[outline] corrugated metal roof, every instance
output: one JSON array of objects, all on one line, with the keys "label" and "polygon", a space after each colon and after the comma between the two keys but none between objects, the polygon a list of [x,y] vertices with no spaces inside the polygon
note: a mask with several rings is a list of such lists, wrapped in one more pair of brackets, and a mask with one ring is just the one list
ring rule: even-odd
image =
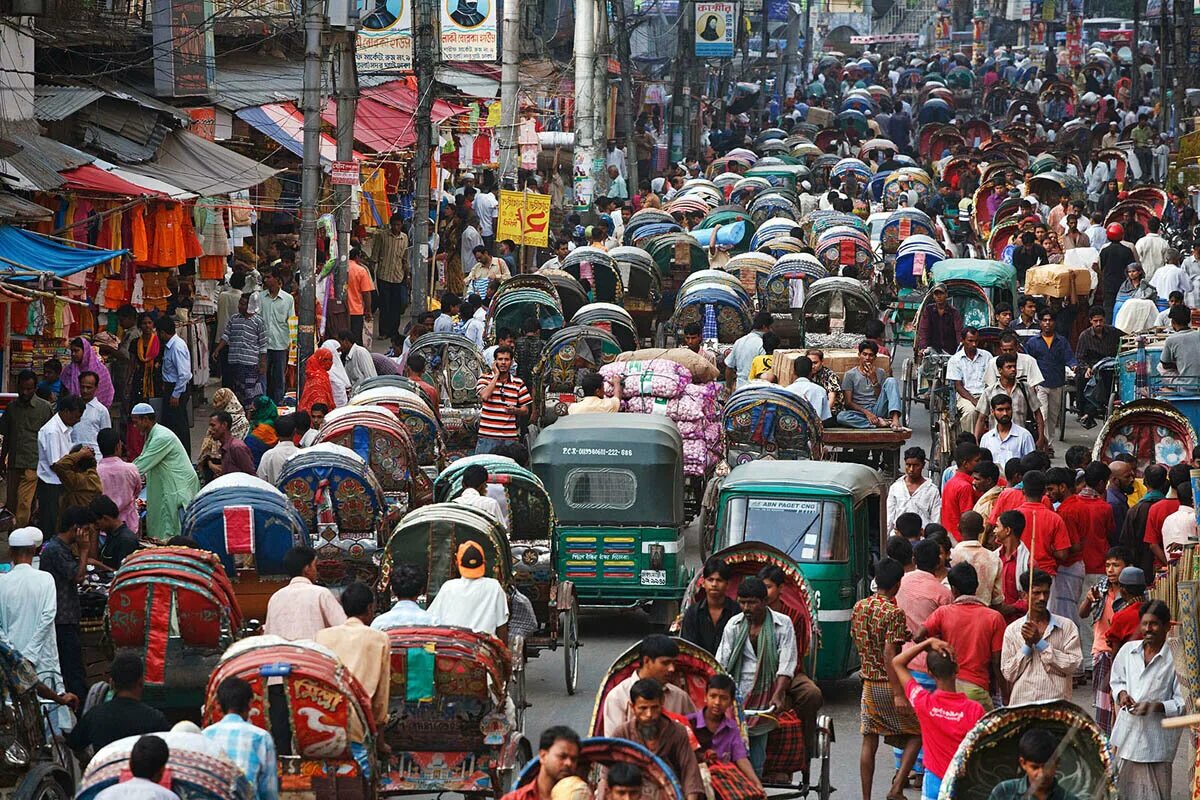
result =
[{"label": "corrugated metal roof", "polygon": [[84,146],[95,149],[112,156],[120,162],[130,164],[150,161],[157,156],[160,145],[170,129],[162,125],[155,126],[146,142],[139,142],[94,124],[88,123],[82,126]]},{"label": "corrugated metal roof", "polygon": [[[298,101],[301,97],[303,82],[303,62],[289,62],[272,59],[239,59],[219,59],[216,69],[214,96],[216,105],[231,111],[273,103]],[[359,75],[359,82],[363,89],[396,80],[395,76],[369,75]],[[329,89],[327,75],[322,73],[322,92],[327,95]]]},{"label": "corrugated metal roof", "polygon": [[26,183],[30,185],[20,187],[48,190],[60,187],[65,182],[59,172],[93,162],[94,157],[80,150],[28,131],[26,127],[18,124],[0,127],[0,136],[12,143],[21,147],[20,151],[0,161],[0,175],[15,173],[13,184]]},{"label": "corrugated metal roof", "polygon": [[37,86],[35,92],[34,111],[36,119],[47,122],[63,120],[93,103],[105,95],[103,91],[94,88],[73,86]]},{"label": "corrugated metal roof", "polygon": [[50,219],[53,215],[49,209],[32,202],[12,193],[0,191],[0,220],[7,222],[20,222]]}]

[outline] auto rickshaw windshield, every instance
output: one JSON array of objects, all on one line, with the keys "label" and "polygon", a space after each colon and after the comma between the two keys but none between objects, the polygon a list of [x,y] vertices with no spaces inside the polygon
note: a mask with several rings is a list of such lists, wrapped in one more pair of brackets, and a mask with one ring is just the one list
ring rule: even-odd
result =
[{"label": "auto rickshaw windshield", "polygon": [[724,517],[726,524],[724,540],[730,543],[745,541],[757,541],[770,544],[798,562],[846,562],[849,557],[848,534],[843,506],[836,501],[803,499],[784,497],[743,497],[729,498]]}]

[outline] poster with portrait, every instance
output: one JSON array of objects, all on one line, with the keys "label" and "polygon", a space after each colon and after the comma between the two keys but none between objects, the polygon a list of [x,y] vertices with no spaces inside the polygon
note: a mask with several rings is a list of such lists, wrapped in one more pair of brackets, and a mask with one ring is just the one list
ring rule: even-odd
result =
[{"label": "poster with portrait", "polygon": [[695,54],[699,57],[732,57],[734,53],[734,38],[736,33],[735,14],[735,2],[696,2],[695,7]]},{"label": "poster with portrait", "polygon": [[356,43],[356,65],[359,72],[367,74],[383,71],[411,70],[413,65],[412,16],[411,0],[358,0],[360,25]]},{"label": "poster with portrait", "polygon": [[494,61],[497,57],[498,38],[497,31],[497,0],[440,0],[441,58],[446,61]]}]

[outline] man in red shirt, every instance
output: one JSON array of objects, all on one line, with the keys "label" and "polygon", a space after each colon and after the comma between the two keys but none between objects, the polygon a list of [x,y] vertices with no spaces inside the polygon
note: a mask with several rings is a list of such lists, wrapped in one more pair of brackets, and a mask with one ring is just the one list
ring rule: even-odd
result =
[{"label": "man in red shirt", "polygon": [[933,611],[915,637],[915,641],[920,642],[930,637],[944,639],[952,648],[959,667],[957,690],[989,710],[993,707],[992,688],[998,686],[1003,696],[1007,694],[1000,672],[1000,660],[1006,623],[1001,613],[984,605],[976,596],[979,575],[971,564],[964,562],[953,566],[947,575],[954,601]]},{"label": "man in red shirt", "polygon": [[995,537],[1000,543],[998,554],[1001,560],[1002,570],[1002,588],[1004,603],[998,610],[1004,617],[1007,623],[1011,623],[1029,610],[1027,600],[1018,589],[1017,577],[1018,555],[1025,526],[1025,517],[1015,509],[1002,513],[996,525]]},{"label": "man in red shirt", "polygon": [[1106,636],[1107,643],[1114,656],[1125,643],[1142,638],[1140,629],[1141,605],[1145,601],[1146,583],[1145,573],[1139,568],[1131,566],[1123,569],[1119,577],[1119,607],[1114,614]]},{"label": "man in red shirt", "polygon": [[[1054,503],[1058,503],[1057,512],[1065,527],[1071,544],[1069,557],[1059,563],[1057,574],[1053,583],[1049,604],[1050,612],[1078,622],[1077,611],[1083,588],[1085,569],[1083,552],[1088,535],[1088,520],[1084,514],[1081,501],[1074,491],[1076,479],[1074,470],[1062,467],[1054,467],[1046,472],[1046,496]],[[1077,673],[1083,675],[1082,662]]]},{"label": "man in red shirt", "polygon": [[[1044,470],[1049,468],[1049,461],[1038,451],[1025,455],[1018,464],[1013,464],[1017,459],[1010,459],[1005,465],[1005,473],[1009,487],[1000,493],[993,505],[988,520],[988,524],[994,526],[1000,515],[1006,511],[1013,510],[1020,506],[1024,501],[1022,482],[1024,474],[1032,470]],[[1053,506],[1048,499],[1044,498],[1043,502],[1047,509],[1053,510]]]},{"label": "man in red shirt", "polygon": [[575,769],[580,753],[580,738],[571,728],[559,725],[551,727],[542,732],[539,744],[539,754],[540,765],[537,776],[531,781],[520,788],[506,794],[501,800],[550,800],[552,790],[558,782],[575,774]]},{"label": "man in red shirt", "polygon": [[[1106,500],[1106,488],[1111,472],[1107,465],[1099,461],[1092,461],[1084,470],[1084,487],[1074,496],[1077,516],[1083,521],[1083,559],[1085,574],[1082,588],[1081,599],[1095,586],[1102,582],[1106,575],[1107,554],[1116,536],[1115,522],[1111,507]],[[1093,627],[1084,619],[1080,623],[1081,645],[1085,654],[1092,653]]]},{"label": "man in red shirt", "polygon": [[1083,548],[1081,544],[1075,550],[1063,521],[1053,510],[1046,508],[1043,502],[1046,485],[1045,473],[1035,470],[1025,473],[1022,484],[1025,502],[1015,510],[1024,516],[1026,525],[1022,537],[1022,542],[1030,552],[1034,566],[1052,576],[1056,575],[1060,567]]},{"label": "man in red shirt", "polygon": [[956,472],[943,488],[940,523],[949,532],[955,543],[960,541],[959,524],[962,513],[972,510],[980,495],[975,491],[972,473],[980,457],[980,449],[976,444],[962,443],[955,448]]},{"label": "man in red shirt", "polygon": [[[1179,510],[1181,504],[1176,491],[1172,493],[1176,496],[1166,498],[1154,504],[1148,511],[1144,541],[1154,555],[1156,569],[1167,565],[1168,561],[1163,542],[1163,523],[1169,515]],[[1180,463],[1171,467],[1168,472],[1168,482],[1173,491],[1180,483],[1190,484],[1190,463]]]}]

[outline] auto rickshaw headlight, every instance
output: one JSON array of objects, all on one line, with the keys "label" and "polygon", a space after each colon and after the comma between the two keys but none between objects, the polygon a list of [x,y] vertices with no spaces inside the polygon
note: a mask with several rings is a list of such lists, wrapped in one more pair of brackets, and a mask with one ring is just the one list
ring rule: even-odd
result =
[{"label": "auto rickshaw headlight", "polygon": [[532,566],[537,564],[539,561],[541,553],[537,548],[529,547],[524,550],[521,554],[521,560],[524,564]]},{"label": "auto rickshaw headlight", "polygon": [[665,554],[665,549],[663,545],[659,544],[651,544],[649,547],[649,569],[660,570],[664,568]]},{"label": "auto rickshaw headlight", "polygon": [[4,760],[7,765],[15,767],[24,767],[28,766],[30,760],[30,756],[26,748],[18,742],[15,742],[4,751]]}]

